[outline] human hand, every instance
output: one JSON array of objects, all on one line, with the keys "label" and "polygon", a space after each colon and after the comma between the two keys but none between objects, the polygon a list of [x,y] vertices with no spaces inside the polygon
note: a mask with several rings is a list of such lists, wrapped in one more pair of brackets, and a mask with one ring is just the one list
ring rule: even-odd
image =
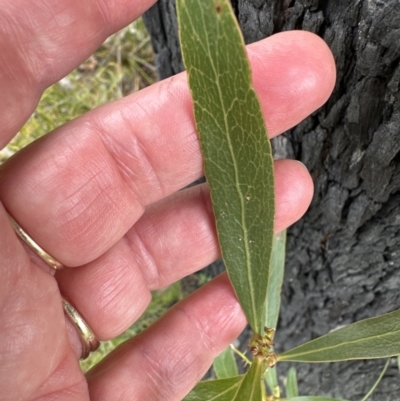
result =
[{"label": "human hand", "polygon": [[[203,185],[177,192],[202,175],[202,161],[193,120],[192,105],[184,73],[120,100],[94,110],[47,135],[13,157],[0,168],[0,399],[5,400],[180,400],[204,374],[213,360],[244,328],[245,319],[225,275],[221,275],[177,305],[149,329],[120,347],[84,376],[78,365],[82,345],[74,326],[64,316],[60,294],[66,296],[84,318],[99,340],[107,340],[120,334],[138,318],[150,301],[150,291],[164,287],[212,262],[219,254],[207,186]],[[28,1],[16,0],[0,6],[0,74],[2,126],[0,148],[6,145],[32,113],[43,90],[80,64],[111,34],[138,17],[153,1],[102,0]],[[334,85],[335,69],[330,51],[320,39],[306,32],[286,32],[248,47],[255,87],[260,97],[271,138],[292,127],[325,102]],[[312,194],[312,182],[305,168],[295,161],[283,160],[275,163],[276,197],[275,231],[280,231],[301,217],[309,204]],[[9,221],[6,210],[38,244],[68,268],[54,274],[47,266],[18,240]]]}]

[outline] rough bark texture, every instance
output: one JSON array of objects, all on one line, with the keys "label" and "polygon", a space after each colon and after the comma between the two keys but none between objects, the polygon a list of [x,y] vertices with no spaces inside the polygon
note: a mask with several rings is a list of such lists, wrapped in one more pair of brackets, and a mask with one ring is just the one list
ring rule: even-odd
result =
[{"label": "rough bark texture", "polygon": [[[395,0],[234,0],[233,4],[247,43],[253,42],[280,31],[298,29],[312,31],[323,37],[333,51],[337,63],[338,77],[335,91],[326,105],[280,139],[278,145],[283,153],[304,162],[314,178],[315,194],[311,207],[306,216],[289,230],[287,260],[282,309],[277,337],[278,349],[287,349],[323,334],[339,326],[400,308],[400,41],[400,1]],[[301,393],[345,398],[351,400],[360,400],[377,376],[383,361],[372,361],[321,365],[298,365]],[[160,77],[164,78],[182,70],[176,30],[176,20],[172,0],[161,0],[147,14],[146,21],[152,35]],[[373,401],[400,400],[400,375],[393,364],[377,391],[372,397]]]}]

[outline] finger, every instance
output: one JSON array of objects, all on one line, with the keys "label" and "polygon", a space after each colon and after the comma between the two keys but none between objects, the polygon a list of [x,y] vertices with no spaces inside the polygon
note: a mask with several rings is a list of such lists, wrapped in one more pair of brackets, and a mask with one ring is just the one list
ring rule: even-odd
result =
[{"label": "finger", "polygon": [[[0,339],[0,358],[1,362],[0,387],[6,396],[17,394],[15,386],[20,387],[21,394],[26,395],[38,386],[45,373],[43,370],[48,368],[40,364],[37,368],[35,377],[30,380],[29,371],[25,366],[32,367],[35,357],[37,361],[41,353],[45,353],[46,345],[42,342],[36,345],[34,340],[37,335],[38,326],[32,323],[38,318],[45,328],[50,324],[37,314],[32,308],[31,297],[37,295],[43,275],[47,275],[47,283],[49,287],[37,300],[37,306],[42,308],[44,298],[51,299],[51,292],[55,285],[54,279],[40,269],[32,269],[29,259],[23,248],[12,229],[7,215],[1,203],[0,204],[0,268],[1,273],[0,288],[0,318],[1,322]],[[8,372],[16,373],[11,381]],[[50,313],[49,318],[53,318]]]},{"label": "finger", "polygon": [[[0,377],[1,399],[5,401],[14,400],[42,399],[43,395],[67,392],[73,401],[71,386],[80,396],[81,401],[87,392],[83,376],[78,368],[76,359],[71,350],[65,331],[64,317],[58,287],[54,278],[39,267],[33,264],[13,231],[6,212],[0,202],[0,320],[1,324],[0,337]],[[64,375],[63,380],[58,379]]]},{"label": "finger", "polygon": [[[220,255],[208,187],[204,184],[180,192],[150,207],[126,237],[98,259],[81,268],[64,270],[57,277],[61,292],[75,303],[99,339],[106,340],[117,336],[133,324],[143,312],[150,301],[150,290],[163,288],[215,261]],[[312,181],[306,168],[298,162],[287,160],[275,162],[276,197],[276,208],[275,231],[280,232],[301,217],[307,208],[312,198]]]},{"label": "finger", "polygon": [[146,331],[118,348],[87,374],[90,394],[94,401],[111,400],[118,390],[121,399],[134,399],[145,401],[162,400],[169,401],[182,399],[206,372],[215,357],[230,343],[237,337],[245,325],[245,318],[226,276],[223,274],[172,308],[169,312]]},{"label": "finger", "polygon": [[[142,214],[145,206],[167,196],[202,176],[202,159],[192,114],[192,104],[185,76],[180,76],[164,81],[132,96],[96,110],[64,127],[34,144],[9,161],[0,171],[0,192],[4,203],[14,217],[31,236],[48,252],[68,266],[76,266],[94,260],[118,241]],[[270,135],[274,136],[306,117],[325,101],[333,87],[334,68],[331,54],[325,44],[317,36],[304,32],[288,32],[268,39],[253,46],[250,53],[256,90],[260,93]]]},{"label": "finger", "polygon": [[[265,116],[268,129],[271,137],[281,133],[293,127],[325,103],[331,94],[336,80],[336,70],[334,58],[326,43],[319,37],[304,31],[289,31],[273,35],[268,39],[268,46],[258,47],[256,43],[247,47],[248,54],[252,65],[259,69],[256,74],[253,70],[253,79]],[[267,81],[263,85],[260,81]]]},{"label": "finger", "polygon": [[0,138],[0,150],[11,139],[32,113],[44,89],[60,79],[86,59],[110,35],[134,20],[153,4],[155,0],[91,0],[84,1],[76,0],[65,0],[61,2],[49,0],[30,2],[23,0],[6,1],[2,0],[0,8],[0,66],[2,70],[0,77],[0,110],[5,110],[2,114],[2,134]]}]

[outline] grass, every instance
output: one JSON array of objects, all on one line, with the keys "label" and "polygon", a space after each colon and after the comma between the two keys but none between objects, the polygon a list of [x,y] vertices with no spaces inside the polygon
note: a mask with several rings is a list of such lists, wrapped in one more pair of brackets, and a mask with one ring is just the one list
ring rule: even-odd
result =
[{"label": "grass", "polygon": [[[153,61],[154,59],[149,37],[142,20],[139,20],[107,39],[94,54],[74,71],[57,83],[48,88],[44,93],[35,111],[28,121],[7,147],[0,151],[0,163],[25,146],[59,126],[102,104],[118,99],[153,83],[156,79],[156,73]],[[81,362],[81,367],[85,371],[98,362],[107,354],[121,343],[134,336],[146,328],[161,316],[169,307],[182,298],[181,283],[177,283],[165,289],[154,292],[152,301],[147,310],[133,326],[120,336],[110,341],[103,342],[97,352],[91,354],[87,360]]]}]

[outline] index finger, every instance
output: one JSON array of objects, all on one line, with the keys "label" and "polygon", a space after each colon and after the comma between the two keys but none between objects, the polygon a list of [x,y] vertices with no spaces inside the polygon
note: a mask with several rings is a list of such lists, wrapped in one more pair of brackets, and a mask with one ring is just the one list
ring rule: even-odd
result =
[{"label": "index finger", "polygon": [[15,135],[34,110],[44,89],[59,80],[85,60],[110,35],[136,19],[156,1],[154,0],[64,0],[60,1],[48,0],[27,1],[23,0],[0,0],[0,111],[2,126],[0,141],[0,150]]}]

